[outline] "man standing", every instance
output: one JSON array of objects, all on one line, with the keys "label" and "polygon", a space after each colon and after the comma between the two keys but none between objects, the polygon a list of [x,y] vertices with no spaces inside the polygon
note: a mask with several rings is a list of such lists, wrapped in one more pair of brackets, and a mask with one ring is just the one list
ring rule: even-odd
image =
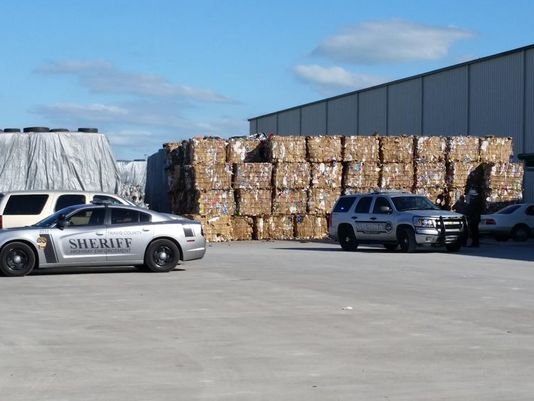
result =
[{"label": "man standing", "polygon": [[475,189],[473,188],[469,190],[467,200],[466,214],[468,221],[469,229],[471,237],[471,243],[470,247],[479,247],[479,224],[481,219],[481,215],[483,211],[483,200],[481,194]]}]

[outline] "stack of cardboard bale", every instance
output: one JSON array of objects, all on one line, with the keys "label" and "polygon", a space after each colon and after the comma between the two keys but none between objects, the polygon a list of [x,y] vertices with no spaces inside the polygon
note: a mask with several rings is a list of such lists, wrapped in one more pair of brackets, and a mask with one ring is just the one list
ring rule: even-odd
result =
[{"label": "stack of cardboard bale", "polygon": [[306,159],[306,138],[290,136],[285,137],[273,136],[267,143],[267,149],[266,154],[268,162],[273,163],[272,215],[257,218],[257,239],[289,239],[294,238],[294,216],[306,214],[307,200],[307,191],[310,181],[310,166]]},{"label": "stack of cardboard bale", "polygon": [[380,137],[381,171],[379,186],[382,189],[390,190],[393,189],[405,191],[412,191],[414,184],[414,136],[387,136],[385,137]]},{"label": "stack of cardboard bale", "polygon": [[236,214],[232,219],[232,236],[234,240],[249,240],[254,238],[255,219],[262,218],[271,214],[272,167],[272,163],[263,163],[263,142],[255,138],[235,138],[229,140],[227,148],[227,161],[233,164],[233,186],[236,202]]},{"label": "stack of cardboard bale", "polygon": [[184,141],[177,149],[182,155],[177,157],[183,163],[179,166],[174,168],[175,181],[173,183],[174,193],[172,205],[175,213],[190,215],[203,223],[205,234],[212,241],[227,241],[232,239],[232,218],[236,210],[234,195],[232,188],[232,171],[231,164],[226,163],[226,141],[219,138],[207,137],[203,138],[194,138],[188,141]]},{"label": "stack of cardboard bale", "polygon": [[344,164],[343,179],[343,188],[345,194],[364,192],[369,192],[378,188],[380,173],[380,163],[379,140],[379,136],[348,136],[343,138],[343,160]]},{"label": "stack of cardboard bale", "polygon": [[267,140],[256,138],[233,138],[226,141],[219,138],[195,138],[179,143],[164,145],[167,153],[169,184],[173,212],[190,216],[202,222],[207,240],[214,241],[260,239],[319,239],[327,236],[327,217],[341,193],[372,192],[378,189],[408,191],[426,195],[434,202],[439,195],[445,194],[446,206],[450,207],[473,186],[482,192],[490,209],[521,200],[523,166],[519,163],[511,163],[512,149],[511,138],[460,136],[446,137],[388,136],[273,136]]},{"label": "stack of cardboard bale", "polygon": [[[479,173],[482,169],[479,162],[480,154],[480,138],[473,136],[454,136],[448,138],[447,157],[447,164],[448,168],[447,177],[448,195],[447,199],[449,205],[453,205],[457,202],[459,198],[467,193],[466,187],[470,186],[474,176],[481,177],[484,175]],[[477,186],[481,186],[480,182]]]},{"label": "stack of cardboard bale", "polygon": [[447,138],[436,136],[433,137],[423,136],[415,138],[415,157],[414,161],[415,179],[414,192],[418,194],[423,194],[434,202],[440,195],[446,197],[447,190],[446,181],[446,158]]}]

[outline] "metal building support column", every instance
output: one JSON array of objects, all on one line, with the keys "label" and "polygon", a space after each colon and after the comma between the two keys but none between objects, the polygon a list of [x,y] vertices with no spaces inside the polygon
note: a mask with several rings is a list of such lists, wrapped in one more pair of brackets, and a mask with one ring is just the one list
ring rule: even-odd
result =
[{"label": "metal building support column", "polygon": [[423,128],[424,130],[424,93],[425,95],[424,88],[424,81],[425,77],[421,77],[421,83],[420,88],[421,94],[420,111],[421,115],[420,126],[420,136],[424,136]]},{"label": "metal building support column", "polygon": [[328,104],[329,106],[329,101],[327,100],[323,103],[325,103],[325,135],[328,135],[329,133],[328,127],[329,113],[328,114],[329,109]]},{"label": "metal building support column", "polygon": [[523,86],[522,95],[522,116],[521,120],[522,128],[522,147],[521,152],[526,152],[526,144],[527,140],[526,131],[526,95],[527,88],[526,90],[527,84],[527,54],[525,49],[522,52],[522,82]]},{"label": "metal building support column", "polygon": [[386,90],[385,103],[385,112],[386,116],[385,125],[385,135],[388,136],[389,136],[389,85],[386,85]]},{"label": "metal building support column", "polygon": [[467,107],[466,114],[466,135],[470,135],[470,74],[471,66],[472,65],[468,64],[466,70],[466,76],[467,74],[466,81],[466,109]]},{"label": "metal building support column", "polygon": [[355,127],[356,131],[356,135],[360,135],[360,115],[359,111],[360,103],[360,94],[358,91],[356,94],[356,125]]},{"label": "metal building support column", "polygon": [[302,136],[302,107],[299,107],[299,136]]}]

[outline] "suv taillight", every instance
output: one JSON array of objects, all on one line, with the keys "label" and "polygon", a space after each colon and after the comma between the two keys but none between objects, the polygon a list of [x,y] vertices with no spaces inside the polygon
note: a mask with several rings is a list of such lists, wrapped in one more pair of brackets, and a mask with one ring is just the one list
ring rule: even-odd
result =
[{"label": "suv taillight", "polygon": [[3,227],[3,217],[4,216],[0,215],[0,229],[4,228]]},{"label": "suv taillight", "polygon": [[329,214],[327,217],[327,227],[329,230],[332,224],[332,214]]}]

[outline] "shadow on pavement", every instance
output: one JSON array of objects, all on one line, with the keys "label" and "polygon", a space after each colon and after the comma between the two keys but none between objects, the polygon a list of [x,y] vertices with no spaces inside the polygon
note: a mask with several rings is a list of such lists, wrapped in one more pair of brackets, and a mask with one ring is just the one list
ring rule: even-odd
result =
[{"label": "shadow on pavement", "polygon": [[[59,267],[38,269],[33,271],[30,275],[32,276],[57,275],[69,275],[92,274],[109,274],[126,273],[149,274],[156,274],[158,273],[150,272],[140,271],[132,266],[114,266],[112,267]],[[170,271],[171,273],[177,271],[186,271],[182,268],[176,268]]]}]

